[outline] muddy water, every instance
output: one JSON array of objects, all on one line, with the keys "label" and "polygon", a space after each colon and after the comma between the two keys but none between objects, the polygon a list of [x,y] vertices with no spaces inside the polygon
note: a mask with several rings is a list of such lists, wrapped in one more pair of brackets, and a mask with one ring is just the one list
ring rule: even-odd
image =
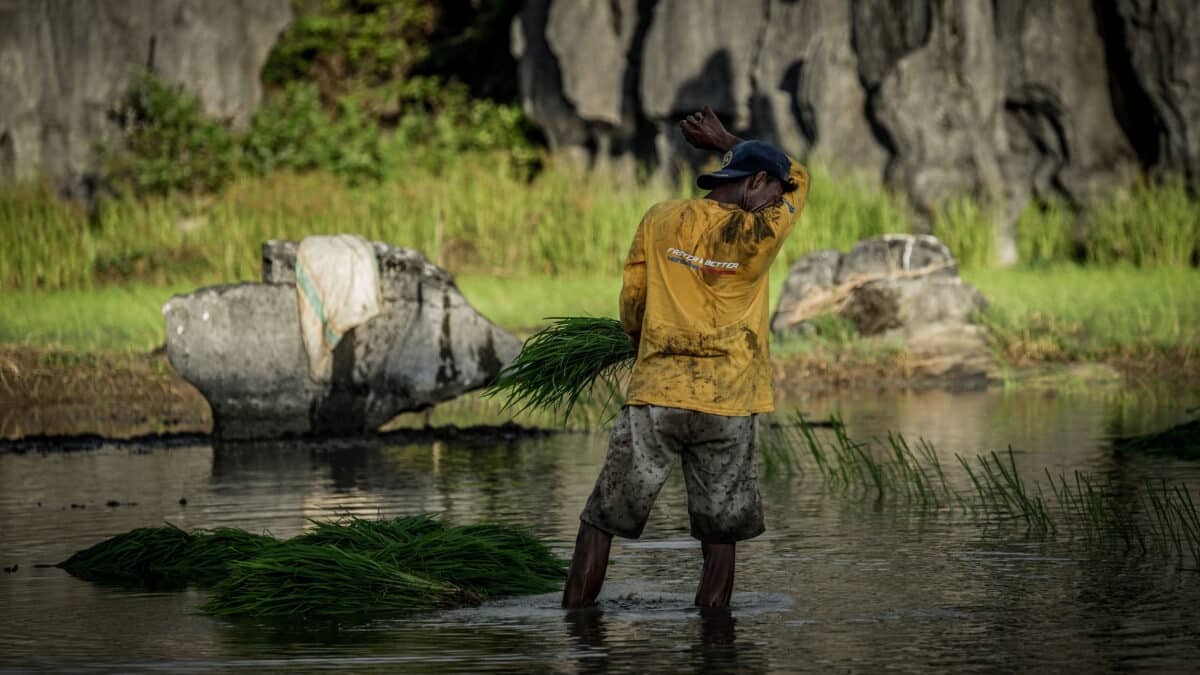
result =
[{"label": "muddy water", "polygon": [[[288,537],[303,530],[308,519],[346,514],[391,516],[430,511],[459,523],[500,520],[531,525],[568,554],[580,509],[602,460],[606,438],[600,431],[490,444],[433,441],[414,444],[368,442],[161,446],[114,445],[84,452],[0,454],[0,564],[20,566],[14,574],[0,574],[0,670],[348,671],[751,672],[838,671],[1190,670],[1200,657],[1200,573],[1177,569],[1158,560],[1057,538],[1031,537],[1014,527],[983,524],[962,514],[929,512],[847,498],[825,489],[810,473],[764,479],[769,532],[739,549],[737,589],[731,613],[703,614],[689,606],[700,561],[698,547],[689,539],[682,484],[677,471],[661,496],[644,539],[615,545],[609,582],[598,611],[570,614],[557,609],[557,596],[539,596],[350,626],[284,626],[211,619],[195,610],[204,593],[144,593],[100,587],[34,564],[56,562],[106,536],[167,520],[182,527],[234,526]],[[1175,459],[1122,456],[1105,439],[1176,423],[1198,396],[1184,391],[1094,388],[999,390],[965,393],[850,394],[788,401],[816,419],[840,412],[855,437],[882,436],[890,429],[929,438],[946,457],[1011,446],[1026,475],[1080,468],[1134,486],[1146,477],[1169,477],[1200,486],[1200,466]]]}]

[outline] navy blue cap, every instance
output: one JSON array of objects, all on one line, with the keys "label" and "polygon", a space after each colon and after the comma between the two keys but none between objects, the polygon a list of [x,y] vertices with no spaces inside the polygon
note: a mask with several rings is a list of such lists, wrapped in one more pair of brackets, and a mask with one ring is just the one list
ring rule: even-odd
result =
[{"label": "navy blue cap", "polygon": [[724,155],[720,169],[697,177],[697,184],[701,189],[710,190],[723,181],[742,178],[763,171],[787,185],[789,181],[790,160],[783,152],[766,142],[755,140],[749,140],[736,145]]}]

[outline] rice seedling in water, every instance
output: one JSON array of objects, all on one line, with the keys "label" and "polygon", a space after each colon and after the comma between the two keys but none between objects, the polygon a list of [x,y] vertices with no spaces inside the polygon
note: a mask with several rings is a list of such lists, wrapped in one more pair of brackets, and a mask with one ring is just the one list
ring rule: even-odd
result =
[{"label": "rice seedling in water", "polygon": [[186,581],[164,578],[160,570],[170,568],[188,547],[194,536],[174,526],[169,525],[164,527],[140,528],[113,537],[77,553],[58,565],[72,575],[90,581],[121,584],[143,584],[149,586],[163,586],[186,585]]},{"label": "rice seedling in water", "polygon": [[386,520],[373,520],[353,518],[327,522],[309,521],[315,526],[312,531],[294,537],[290,542],[334,546],[349,550],[364,551],[378,551],[397,544],[408,544],[430,534],[446,530],[448,526],[431,514],[416,515]]},{"label": "rice seedling in water", "polygon": [[932,445],[922,439],[915,453],[901,434],[889,433],[887,449],[881,450],[867,443],[850,440],[841,421],[833,417],[833,442],[822,440],[800,414],[778,446],[807,447],[809,457],[825,483],[843,494],[915,504],[925,509],[959,509],[982,519],[1023,523],[1027,531],[1047,535],[1062,534],[1076,536],[1097,547],[1118,546],[1127,551],[1158,554],[1175,561],[1181,567],[1200,563],[1200,513],[1187,486],[1147,483],[1142,491],[1121,490],[1109,482],[1098,482],[1077,470],[1071,479],[1045,471],[1049,490],[1046,494],[1040,481],[1029,482],[1020,475],[1012,447],[1004,455],[994,452],[976,457],[974,462],[955,454],[969,484],[964,488],[956,487],[947,477]]},{"label": "rice seedling in water", "polygon": [[139,528],[109,539],[73,555],[58,565],[74,576],[91,581],[156,588],[180,588],[189,584],[210,585],[228,574],[228,565],[234,561],[249,559],[268,547],[277,543],[276,539],[229,528],[221,528],[209,531],[201,530],[190,533],[171,525],[154,528]]},{"label": "rice seedling in water", "polygon": [[69,572],[84,579],[153,587],[215,586],[214,598],[203,608],[217,615],[288,616],[338,616],[422,609],[476,603],[490,597],[555,591],[565,576],[567,562],[555,556],[544,541],[522,528],[491,524],[452,527],[427,514],[381,521],[350,519],[334,522],[314,522],[314,530],[285,541],[226,528],[188,533],[176,527],[142,528],[117,536],[78,553],[60,565]]},{"label": "rice seedling in water", "polygon": [[282,616],[301,617],[355,615],[384,612],[398,612],[476,603],[481,599],[450,583],[416,574],[367,554],[330,545],[290,543],[251,559],[235,563],[229,577],[216,586],[213,597],[202,609],[218,616]]},{"label": "rice seedling in water", "polygon": [[617,320],[605,318],[577,317],[551,317],[553,324],[528,338],[517,358],[499,374],[496,380],[482,395],[488,398],[501,395],[506,398],[505,408],[512,408],[516,414],[529,409],[543,409],[561,412],[565,421],[580,398],[591,394],[599,383],[604,389],[607,403],[618,396],[617,377],[631,366],[636,356],[636,348]]}]

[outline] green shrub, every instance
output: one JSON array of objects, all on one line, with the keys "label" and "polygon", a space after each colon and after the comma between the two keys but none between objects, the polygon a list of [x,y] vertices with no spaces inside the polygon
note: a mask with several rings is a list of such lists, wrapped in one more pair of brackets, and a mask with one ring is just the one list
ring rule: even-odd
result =
[{"label": "green shrub", "polygon": [[122,128],[119,143],[100,146],[101,166],[110,180],[120,186],[129,186],[139,192],[208,191],[219,189],[235,175],[239,150],[235,138],[224,124],[205,117],[197,98],[146,73],[135,78],[128,91],[114,109],[113,116]]},{"label": "green shrub", "polygon": [[320,169],[352,181],[380,178],[382,167],[378,126],[357,107],[348,101],[341,101],[336,115],[330,115],[321,106],[316,86],[309,83],[292,83],[273,95],[256,114],[249,130],[242,140],[242,167],[251,173],[261,175],[276,170],[298,172]]},{"label": "green shrub", "polygon": [[329,98],[363,85],[372,86],[407,76],[414,66],[429,54],[429,41],[436,26],[437,8],[433,3],[416,0],[325,0],[316,5],[297,3],[293,22],[272,51],[264,67],[263,80],[269,85],[284,85],[293,81],[311,78],[321,81],[329,90],[325,92]]}]

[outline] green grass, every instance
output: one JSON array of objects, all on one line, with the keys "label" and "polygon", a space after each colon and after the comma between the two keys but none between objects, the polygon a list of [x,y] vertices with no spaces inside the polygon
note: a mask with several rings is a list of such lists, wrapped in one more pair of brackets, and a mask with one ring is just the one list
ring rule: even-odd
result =
[{"label": "green grass", "polygon": [[979,288],[990,304],[983,317],[1003,351],[1014,359],[1066,360],[1177,349],[1200,357],[1200,269],[1165,267],[1142,269],[1125,266],[1106,268],[1072,265],[1058,265],[1044,268],[1009,270],[977,269],[964,272],[964,277]]},{"label": "green grass", "polygon": [[75,351],[104,352],[148,351],[163,344],[165,326],[161,308],[174,294],[191,292],[195,288],[185,286],[163,287],[138,284],[129,286],[111,286],[89,290],[21,290],[0,292],[0,343],[53,347]]},{"label": "green grass", "polygon": [[[1200,270],[1168,267],[1145,268],[1119,267],[1104,268],[1066,264],[1035,268],[966,270],[964,276],[979,287],[991,304],[982,317],[994,336],[1000,356],[1014,363],[1121,358],[1168,352],[1175,358],[1200,358]],[[162,287],[138,284],[82,290],[23,290],[0,293],[0,342],[50,346],[76,352],[146,351],[164,343],[161,307],[173,294],[192,290],[188,286]],[[547,325],[549,316],[615,317],[620,281],[619,275],[539,276],[493,276],[471,273],[458,275],[458,285],[472,305],[501,326],[525,336]],[[895,348],[859,340],[845,323],[831,318],[817,323],[823,328],[819,337],[776,341],[772,352],[781,356],[832,347],[849,359]],[[772,302],[776,301],[785,275],[776,269],[771,276]]]},{"label": "green grass", "polygon": [[[85,351],[146,350],[163,343],[160,307],[173,294],[205,285],[259,279],[261,241],[346,231],[420,250],[455,274],[467,300],[500,325],[524,336],[544,326],[548,316],[615,317],[621,265],[636,226],[647,207],[659,200],[700,194],[688,181],[680,187],[599,172],[588,174],[552,162],[532,179],[500,155],[475,153],[442,164],[416,163],[409,171],[383,181],[349,185],[326,173],[279,173],[238,179],[220,193],[108,200],[91,217],[83,208],[60,201],[44,183],[0,189],[0,342],[38,344]],[[1019,243],[1026,265],[1009,271],[989,268],[994,249],[989,209],[968,199],[952,200],[935,218],[934,227],[963,263],[965,274],[992,302],[985,316],[1001,352],[1013,360],[1065,360],[1171,348],[1194,354],[1200,323],[1200,271],[1190,265],[1200,233],[1200,204],[1177,183],[1141,184],[1112,196],[1082,224],[1063,205],[1030,206],[1021,217]],[[771,298],[776,300],[790,262],[813,250],[832,247],[845,250],[864,237],[914,228],[903,202],[862,181],[839,176],[816,165],[808,205],[772,269]],[[1076,254],[1075,231],[1090,231],[1086,267],[1063,262]],[[801,340],[780,348],[804,352],[813,343]],[[846,340],[832,323],[822,340]]]}]

